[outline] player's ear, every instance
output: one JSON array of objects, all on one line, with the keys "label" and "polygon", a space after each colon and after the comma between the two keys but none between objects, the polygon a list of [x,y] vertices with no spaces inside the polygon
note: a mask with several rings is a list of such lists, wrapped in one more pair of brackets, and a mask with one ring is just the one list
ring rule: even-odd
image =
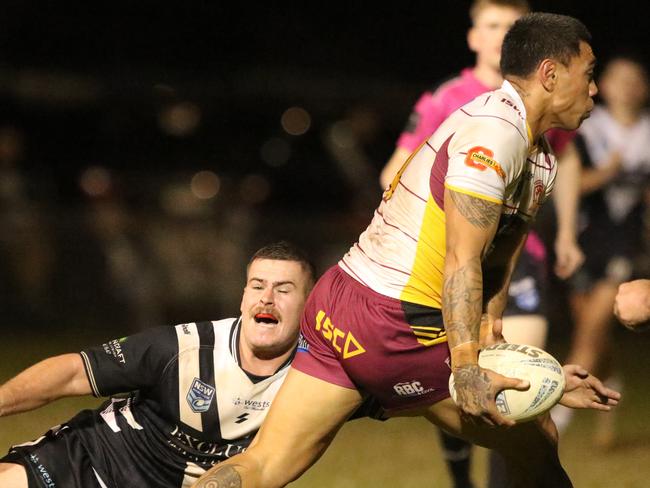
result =
[{"label": "player's ear", "polygon": [[546,58],[539,65],[537,70],[537,74],[539,79],[541,83],[544,87],[546,91],[551,92],[554,90],[557,82],[557,62],[551,59]]}]

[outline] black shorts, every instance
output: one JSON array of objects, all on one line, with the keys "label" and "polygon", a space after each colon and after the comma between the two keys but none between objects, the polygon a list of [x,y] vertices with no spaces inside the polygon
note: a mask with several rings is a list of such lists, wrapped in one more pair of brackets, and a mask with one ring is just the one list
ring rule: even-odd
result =
[{"label": "black shorts", "polygon": [[508,293],[509,296],[504,316],[525,315],[545,315],[547,310],[546,297],[546,292],[547,272],[545,260],[539,260],[524,251],[521,255],[513,273]]},{"label": "black shorts", "polygon": [[1,463],[15,463],[23,466],[26,470],[29,488],[103,488],[111,486],[104,482],[108,478],[92,466],[86,450],[72,428],[65,425],[52,428],[44,436],[33,442],[18,445],[11,448],[6,456],[0,459]]}]

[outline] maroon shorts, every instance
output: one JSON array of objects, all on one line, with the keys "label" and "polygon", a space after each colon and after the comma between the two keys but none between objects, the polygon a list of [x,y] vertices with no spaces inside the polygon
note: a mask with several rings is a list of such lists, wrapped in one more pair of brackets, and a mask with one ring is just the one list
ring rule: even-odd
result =
[{"label": "maroon shorts", "polygon": [[357,389],[376,398],[385,410],[389,412],[433,404],[449,396],[448,387],[449,369],[449,350],[446,342],[428,346],[422,344],[422,334],[429,338],[434,334],[421,331],[443,330],[440,310],[406,303],[377,293],[353,279],[337,266],[333,266],[321,277],[307,301],[301,322],[302,339],[292,366],[305,373],[336,385]]}]

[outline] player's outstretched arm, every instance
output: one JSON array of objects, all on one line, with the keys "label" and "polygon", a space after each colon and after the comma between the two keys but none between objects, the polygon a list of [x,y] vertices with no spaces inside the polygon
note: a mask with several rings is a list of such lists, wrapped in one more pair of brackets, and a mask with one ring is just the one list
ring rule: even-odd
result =
[{"label": "player's outstretched arm", "polygon": [[[266,418],[250,447],[245,451],[210,469],[194,484],[192,488],[279,488],[296,479],[321,456],[347,418],[358,408],[362,401],[361,394],[356,390],[334,385],[291,368],[285,380],[273,402]],[[304,398],[309,399],[309,406],[305,405]]]},{"label": "player's outstretched arm", "polygon": [[604,386],[600,380],[587,372],[585,369],[577,365],[564,365],[563,368],[566,382],[565,391],[559,403],[567,407],[579,409],[579,408],[592,409],[604,411],[610,411],[612,406],[616,406],[621,397],[620,393]]},{"label": "player's outstretched arm", "polygon": [[36,409],[59,398],[91,394],[91,387],[84,368],[82,359],[79,354],[66,354],[46,359],[30,367],[11,379],[0,387],[0,417]]}]

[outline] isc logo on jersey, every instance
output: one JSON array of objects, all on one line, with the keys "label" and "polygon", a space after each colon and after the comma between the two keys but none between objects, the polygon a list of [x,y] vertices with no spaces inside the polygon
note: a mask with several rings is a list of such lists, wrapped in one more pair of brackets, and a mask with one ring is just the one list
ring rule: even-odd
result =
[{"label": "isc logo on jersey", "polygon": [[431,388],[427,389],[423,388],[419,381],[411,381],[409,382],[402,382],[398,383],[393,386],[394,391],[400,396],[410,397],[411,396],[420,396],[435,390],[435,388]]},{"label": "isc logo on jersey", "polygon": [[201,413],[206,412],[209,408],[215,393],[215,388],[203,382],[199,378],[194,378],[192,385],[187,395],[186,399],[192,410],[196,413]]}]

